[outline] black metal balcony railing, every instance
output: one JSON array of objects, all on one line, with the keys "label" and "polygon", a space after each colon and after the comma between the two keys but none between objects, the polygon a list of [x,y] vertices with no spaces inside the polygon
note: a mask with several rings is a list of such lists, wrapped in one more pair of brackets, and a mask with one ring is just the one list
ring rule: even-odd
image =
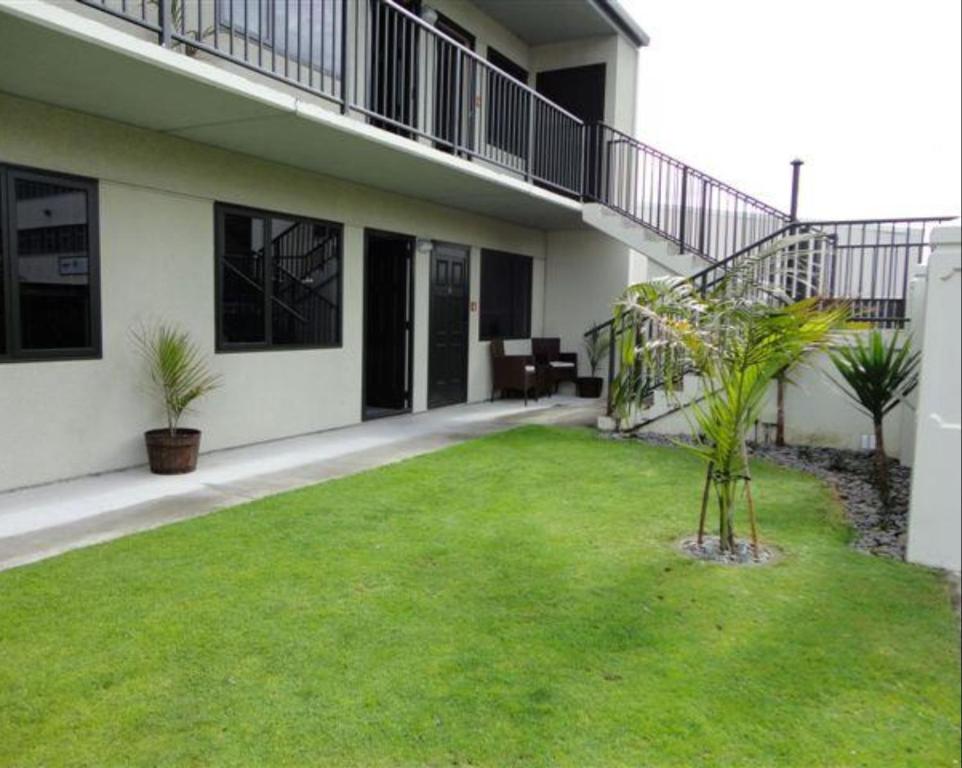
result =
[{"label": "black metal balcony railing", "polygon": [[[909,321],[909,289],[912,266],[925,262],[930,249],[932,229],[939,224],[949,221],[951,217],[877,220],[793,222],[693,275],[690,279],[701,294],[719,290],[726,279],[744,280],[754,301],[771,304],[817,297],[827,304],[842,303],[849,307],[851,322],[889,329],[903,328]],[[608,388],[608,415],[613,412],[612,385],[619,372],[618,342],[624,338],[626,327],[612,319],[590,329],[584,336],[606,333],[610,341],[606,375]],[[654,329],[649,321],[634,327],[636,343],[652,344]],[[650,391],[662,387],[664,382],[653,380],[643,381],[646,372],[640,369],[633,373]]]},{"label": "black metal balcony railing", "polygon": [[411,0],[76,0],[156,33],[159,43],[191,55],[211,55],[321,97],[387,131],[515,173],[529,181],[579,199],[598,202],[714,264],[697,277],[706,284],[732,266],[745,262],[776,237],[808,231],[829,236],[813,240],[809,256],[779,257],[766,264],[782,287],[814,285],[819,295],[851,301],[859,319],[896,325],[904,315],[908,269],[925,252],[933,219],[848,222],[798,223],[789,215],[603,123],[588,125],[491,64],[406,9]]},{"label": "black metal balcony railing", "polygon": [[826,301],[843,302],[850,307],[852,321],[888,328],[904,326],[908,312],[908,290],[913,265],[922,263],[927,258],[933,227],[950,219],[942,217],[871,220],[795,222],[699,272],[692,278],[702,292],[710,290],[735,271],[740,269],[757,289],[759,299],[785,297],[796,300],[818,297]]},{"label": "black metal balcony railing", "polygon": [[715,262],[783,228],[792,219],[789,215],[667,155],[662,152],[604,124],[587,126],[587,165],[585,197],[603,204],[638,222],[680,246],[682,252],[692,251]]},{"label": "black metal balcony railing", "polygon": [[77,0],[155,32],[161,44],[196,56],[200,52],[227,60],[340,105],[342,111],[363,115],[377,126],[410,138],[425,141],[444,151],[486,162],[562,193],[582,196],[584,124],[577,118],[442,33],[394,0]]}]

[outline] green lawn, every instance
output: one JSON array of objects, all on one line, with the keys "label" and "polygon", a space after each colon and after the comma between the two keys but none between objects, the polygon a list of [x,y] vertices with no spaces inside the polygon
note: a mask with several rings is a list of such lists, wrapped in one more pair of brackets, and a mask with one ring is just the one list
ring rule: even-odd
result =
[{"label": "green lawn", "polygon": [[959,765],[960,673],[958,631],[940,577],[925,570],[855,553],[830,492],[806,476],[766,466],[756,468],[763,535],[784,549],[785,557],[772,567],[732,569],[691,561],[676,552],[673,542],[694,529],[702,468],[682,451],[602,440],[587,431],[528,427],[390,467],[262,501],[0,574],[0,766],[577,766],[925,766]]}]

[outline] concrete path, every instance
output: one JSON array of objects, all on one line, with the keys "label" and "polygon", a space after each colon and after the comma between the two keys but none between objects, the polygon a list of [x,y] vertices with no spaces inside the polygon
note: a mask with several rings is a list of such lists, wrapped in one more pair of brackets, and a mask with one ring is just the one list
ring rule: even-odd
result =
[{"label": "concrete path", "polygon": [[439,449],[475,437],[526,423],[592,424],[600,411],[597,402],[557,396],[524,406],[520,401],[503,401],[452,407],[424,413],[390,418],[326,432],[204,454],[197,472],[190,475],[167,477],[151,475],[145,466],[0,494],[0,571],[78,548],[204,514],[258,498],[340,477]]}]

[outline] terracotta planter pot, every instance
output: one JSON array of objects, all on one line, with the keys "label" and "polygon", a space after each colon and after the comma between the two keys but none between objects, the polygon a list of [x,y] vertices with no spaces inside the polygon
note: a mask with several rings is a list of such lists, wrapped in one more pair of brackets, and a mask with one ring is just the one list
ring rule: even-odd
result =
[{"label": "terracotta planter pot", "polygon": [[576,383],[578,396],[584,398],[599,398],[603,392],[604,380],[599,377],[579,377]]},{"label": "terracotta planter pot", "polygon": [[200,430],[188,429],[179,429],[172,435],[168,429],[156,429],[144,433],[150,468],[153,473],[163,475],[186,474],[194,471],[196,467],[201,435]]}]

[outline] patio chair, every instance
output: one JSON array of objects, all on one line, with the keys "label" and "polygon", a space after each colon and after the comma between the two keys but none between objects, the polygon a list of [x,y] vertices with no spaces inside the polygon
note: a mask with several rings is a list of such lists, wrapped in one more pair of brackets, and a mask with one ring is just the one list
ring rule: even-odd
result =
[{"label": "patio chair", "polygon": [[533,393],[536,401],[544,385],[544,377],[532,355],[516,354],[506,354],[503,339],[493,339],[490,344],[492,369],[492,380],[491,401],[494,401],[496,392],[500,392],[503,398],[505,392],[514,391],[521,392],[526,406],[529,393]]},{"label": "patio chair", "polygon": [[547,371],[548,383],[553,392],[557,392],[561,382],[566,381],[576,383],[578,375],[577,354],[561,352],[561,343],[560,338],[532,338],[532,350],[536,363]]}]

